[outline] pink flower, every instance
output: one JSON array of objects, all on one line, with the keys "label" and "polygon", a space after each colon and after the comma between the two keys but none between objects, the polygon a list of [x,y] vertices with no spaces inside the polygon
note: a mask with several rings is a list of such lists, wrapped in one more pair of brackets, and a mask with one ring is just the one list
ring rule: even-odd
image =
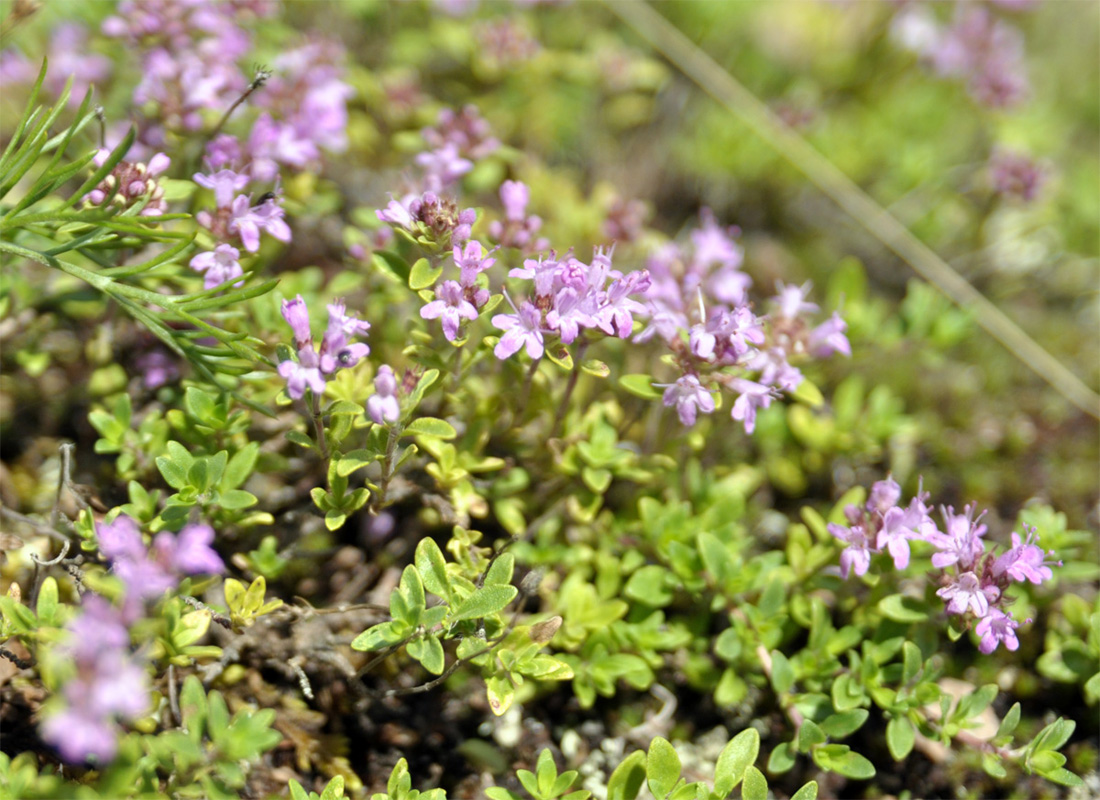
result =
[{"label": "pink flower", "polygon": [[477,309],[465,297],[463,288],[454,281],[444,281],[435,291],[436,300],[427,303],[420,311],[421,317],[425,319],[434,319],[441,318],[445,337],[452,342],[456,340],[463,319],[470,320],[476,319],[478,314]]},{"label": "pink flower", "polygon": [[503,360],[516,353],[520,348],[525,346],[528,356],[533,359],[541,358],[544,352],[544,342],[541,327],[541,314],[536,306],[525,300],[515,314],[498,314],[493,317],[492,324],[496,327],[506,331],[494,349],[494,355],[499,359]]},{"label": "pink flower", "polygon": [[980,638],[979,650],[984,654],[988,654],[995,650],[999,644],[1003,643],[1010,652],[1018,649],[1019,643],[1015,630],[1021,624],[1011,616],[996,608],[992,608],[986,616],[979,620],[975,628],[975,632]]},{"label": "pink flower", "polygon": [[[199,254],[192,258],[189,265],[193,270],[204,274],[204,289],[213,288],[243,275],[243,270],[239,262],[239,250],[227,244],[219,244],[214,251]],[[243,281],[238,281],[235,286],[243,285]]]},{"label": "pink flower", "polygon": [[682,424],[689,427],[695,424],[698,410],[708,414],[712,413],[715,407],[714,398],[701,383],[696,375],[684,375],[672,384],[654,384],[664,387],[663,404],[667,407],[675,405],[677,413]]},{"label": "pink flower", "polygon": [[397,394],[398,385],[392,369],[387,365],[381,365],[374,379],[375,393],[367,400],[367,413],[376,424],[382,425],[396,423],[400,418],[401,413],[399,400]]}]

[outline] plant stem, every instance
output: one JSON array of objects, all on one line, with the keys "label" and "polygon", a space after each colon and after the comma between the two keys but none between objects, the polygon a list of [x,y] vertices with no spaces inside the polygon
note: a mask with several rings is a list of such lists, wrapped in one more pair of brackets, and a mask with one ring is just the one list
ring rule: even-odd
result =
[{"label": "plant stem", "polygon": [[322,423],[320,407],[320,397],[311,391],[312,399],[312,411],[311,416],[319,449],[323,460],[327,463],[330,457]]},{"label": "plant stem", "polygon": [[580,365],[589,343],[583,339],[578,347],[572,371],[557,413],[549,438],[557,438],[568,409],[568,405],[579,378]]},{"label": "plant stem", "polygon": [[394,473],[394,468],[397,445],[400,435],[400,431],[394,427],[390,427],[389,432],[383,465],[383,472],[380,483],[380,489],[377,503],[372,504],[375,510],[382,508],[385,501],[388,486]]},{"label": "plant stem", "polygon": [[527,372],[521,394],[521,399],[519,408],[515,417],[516,421],[522,421],[526,412],[535,375],[541,362],[541,358],[533,360]]}]

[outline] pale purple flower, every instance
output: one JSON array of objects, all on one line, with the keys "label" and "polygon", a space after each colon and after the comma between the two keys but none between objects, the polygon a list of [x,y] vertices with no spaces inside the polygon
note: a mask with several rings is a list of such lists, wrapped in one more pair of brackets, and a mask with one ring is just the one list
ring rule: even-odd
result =
[{"label": "pale purple flower", "polygon": [[99,522],[95,524],[98,547],[103,556],[110,560],[129,559],[136,560],[145,556],[146,550],[140,530],[132,518],[124,514],[117,516],[111,523]]},{"label": "pale purple flower", "polygon": [[[209,289],[243,276],[243,270],[239,262],[239,250],[227,244],[220,244],[212,251],[198,254],[191,259],[189,266],[194,270],[204,274],[204,288]],[[243,281],[238,281],[235,286],[243,285]]]},{"label": "pale purple flower", "polygon": [[714,399],[710,392],[701,384],[697,376],[689,374],[681,376],[674,384],[654,384],[665,389],[662,400],[665,407],[675,406],[677,413],[682,424],[689,427],[695,424],[698,410],[708,414],[712,413],[715,407]]},{"label": "pale purple flower", "polygon": [[424,152],[417,155],[415,161],[425,170],[425,186],[434,191],[444,191],[455,185],[460,177],[473,170],[473,163],[467,159],[461,157],[455,144],[449,143],[436,150]]},{"label": "pale purple flower", "polygon": [[955,514],[953,508],[941,508],[945,523],[946,533],[930,528],[924,537],[940,551],[932,555],[932,566],[942,569],[955,563],[960,570],[969,570],[975,566],[984,551],[984,543],[981,538],[988,528],[980,523],[981,515],[973,519],[974,505],[968,505],[962,514]]},{"label": "pale purple flower", "polygon": [[965,614],[969,608],[977,617],[983,617],[988,613],[991,603],[999,599],[1000,592],[995,585],[983,585],[976,573],[967,571],[951,578],[949,583],[937,591],[937,595],[945,600],[947,612],[953,614]]},{"label": "pale purple flower", "polygon": [[463,288],[457,282],[448,280],[443,282],[435,291],[436,299],[423,306],[420,312],[421,317],[425,319],[433,319],[442,318],[442,324],[445,337],[452,342],[457,339],[462,319],[471,320],[476,319],[478,315],[477,309],[466,299]]},{"label": "pale purple flower", "polygon": [[901,495],[901,486],[891,478],[873,483],[867,503],[867,510],[881,514],[884,514],[897,505]]},{"label": "pale purple flower", "polygon": [[808,348],[812,355],[819,358],[827,357],[838,352],[846,356],[851,356],[850,344],[844,332],[847,328],[847,324],[838,312],[834,312],[830,318],[815,328],[810,334],[808,342]]},{"label": "pale purple flower", "polygon": [[302,398],[307,387],[317,396],[321,396],[327,383],[318,366],[310,367],[291,360],[280,362],[278,369],[278,374],[287,380],[287,392],[290,397],[296,399]]},{"label": "pale purple flower", "polygon": [[89,759],[93,759],[100,764],[110,763],[117,751],[117,740],[120,730],[114,722],[97,714],[89,707],[87,698],[78,697],[75,701],[81,705],[69,705],[62,710],[49,716],[42,722],[41,733],[43,740],[56,746],[59,753],[66,762],[80,764]]},{"label": "pale purple flower", "polygon": [[366,336],[371,327],[369,322],[346,313],[346,304],[341,300],[337,300],[326,306],[329,316],[330,326],[339,329],[345,337]]},{"label": "pale purple flower", "polygon": [[857,576],[862,576],[868,571],[870,564],[870,543],[866,530],[862,525],[842,526],[835,523],[829,523],[827,527],[829,533],[848,545],[842,552],[840,558],[840,566],[842,575],[846,580],[853,570]]},{"label": "pale purple flower", "polygon": [[514,268],[509,271],[509,277],[532,280],[534,284],[536,295],[546,297],[553,293],[554,283],[560,264],[555,258],[555,254],[551,253],[549,258],[525,259],[521,268]]},{"label": "pale purple flower", "polygon": [[1037,533],[1035,529],[1030,529],[1024,541],[1016,531],[1011,534],[1012,548],[997,558],[993,563],[992,571],[995,578],[1005,575],[1018,582],[1029,581],[1037,585],[1053,577],[1052,569],[1045,563],[1045,552],[1037,545]]},{"label": "pale purple flower", "polygon": [[367,412],[372,421],[380,425],[396,423],[400,418],[401,413],[399,400],[397,396],[398,385],[392,369],[387,365],[381,365],[374,379],[375,393],[367,400]]},{"label": "pale purple flower", "polygon": [[777,295],[771,300],[775,308],[775,312],[780,318],[791,320],[798,318],[804,314],[817,312],[820,306],[805,300],[812,286],[811,282],[806,282],[801,286],[787,285],[777,280],[776,285]]},{"label": "pale purple flower", "polygon": [[301,136],[298,128],[287,122],[276,121],[268,113],[263,113],[255,120],[248,142],[248,149],[251,156],[251,174],[258,181],[273,181],[279,174],[279,164],[284,164],[297,169],[302,169],[319,158],[320,153],[316,145],[311,139]]},{"label": "pale purple flower", "polygon": [[988,167],[993,188],[998,194],[1027,203],[1034,201],[1048,178],[1048,169],[1026,154],[1006,148],[998,147],[994,151],[990,159]]},{"label": "pale purple flower", "polygon": [[624,339],[629,336],[633,328],[633,315],[645,313],[646,309],[644,305],[629,296],[633,294],[642,294],[649,288],[650,280],[648,271],[633,271],[622,278],[614,280],[610,285],[597,312],[594,316],[597,326],[606,333]]},{"label": "pale purple flower", "polygon": [[305,302],[300,294],[293,300],[283,300],[281,306],[281,312],[284,319],[291,328],[294,335],[297,349],[312,346],[312,336],[310,326],[309,312]]},{"label": "pale purple flower", "polygon": [[230,207],[234,198],[241,190],[247,186],[250,180],[248,176],[223,167],[209,175],[201,173],[194,174],[193,179],[197,184],[214,192],[216,205],[220,207]]},{"label": "pale purple flower", "polygon": [[242,162],[243,156],[240,144],[236,137],[225,133],[220,133],[212,141],[207,144],[205,154],[205,160],[212,169],[218,170],[227,167],[232,164],[238,164]]},{"label": "pale purple flower", "polygon": [[541,328],[541,314],[537,307],[525,300],[515,314],[497,314],[492,319],[492,325],[506,331],[494,349],[494,355],[502,360],[514,355],[521,347],[525,347],[529,358],[538,359],[543,355],[544,349],[543,334]]},{"label": "pale purple flower", "polygon": [[[344,314],[345,306],[340,300],[328,306],[329,323],[323,338],[319,353],[319,367],[324,374],[331,374],[341,368],[353,367],[360,360],[368,355],[370,351],[369,346],[363,343],[349,343],[348,337],[358,335],[365,335],[370,326],[367,322]],[[303,358],[300,350],[299,359]]]},{"label": "pale purple flower", "polygon": [[413,230],[414,220],[409,208],[412,201],[416,199],[415,195],[408,195],[399,201],[390,196],[391,198],[385,209],[376,210],[376,216],[382,221],[409,231]]},{"label": "pale purple flower", "polygon": [[986,655],[994,651],[1002,642],[1008,651],[1014,651],[1018,649],[1019,643],[1015,630],[1019,627],[1020,623],[1008,614],[996,608],[991,608],[988,614],[981,618],[976,625],[975,632],[980,638],[979,651]]},{"label": "pale purple flower", "polygon": [[577,338],[581,327],[591,327],[594,322],[592,316],[585,311],[583,299],[574,288],[567,286],[556,294],[553,306],[547,314],[546,319],[547,326],[552,330],[556,330],[564,344],[570,344]]},{"label": "pale purple flower", "polygon": [[913,520],[907,510],[899,507],[891,507],[882,516],[882,526],[878,533],[876,541],[876,548],[880,550],[887,549],[894,561],[895,568],[904,569],[908,566],[910,557],[909,540],[918,538],[918,531],[913,528]]},{"label": "pale purple flower", "polygon": [[757,409],[768,408],[774,397],[773,390],[769,387],[743,378],[732,378],[727,381],[727,386],[740,394],[732,406],[731,415],[732,419],[742,421],[746,432],[750,435],[754,431]]},{"label": "pale purple flower", "polygon": [[460,268],[460,278],[459,283],[464,287],[470,287],[474,286],[478,275],[492,267],[497,259],[489,257],[492,251],[483,255],[481,246],[477,241],[471,240],[465,244],[464,248],[456,244],[453,249],[453,257],[455,265]]},{"label": "pale purple flower", "polygon": [[505,180],[500,187],[500,198],[505,211],[506,219],[513,221],[522,221],[526,215],[526,209],[529,202],[529,189],[525,184],[519,181]]},{"label": "pale purple flower", "polygon": [[214,530],[210,525],[194,523],[187,525],[175,536],[167,532],[158,533],[153,542],[153,547],[156,552],[158,561],[180,573],[188,575],[197,574],[220,574],[224,572],[225,566],[221,558],[210,546],[214,539]]}]

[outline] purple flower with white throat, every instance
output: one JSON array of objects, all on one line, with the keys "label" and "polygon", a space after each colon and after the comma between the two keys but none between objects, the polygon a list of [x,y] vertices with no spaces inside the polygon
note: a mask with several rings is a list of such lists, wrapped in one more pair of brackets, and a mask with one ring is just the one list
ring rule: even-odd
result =
[{"label": "purple flower with white throat", "polygon": [[375,393],[367,400],[367,412],[372,421],[380,425],[392,424],[398,421],[401,415],[399,399],[397,395],[398,385],[396,378],[391,368],[387,365],[381,365],[374,379]]},{"label": "purple flower with white throat", "polygon": [[954,564],[961,570],[969,570],[974,568],[984,551],[984,543],[981,538],[988,528],[980,522],[982,515],[974,518],[975,505],[965,506],[963,514],[955,514],[953,508],[949,507],[941,509],[944,518],[946,533],[933,529],[926,531],[925,538],[940,551],[932,555],[932,566],[942,569]]},{"label": "purple flower with white throat", "polygon": [[516,314],[497,314],[492,319],[492,324],[505,332],[494,349],[494,355],[499,359],[504,360],[516,353],[521,347],[525,347],[529,358],[540,359],[544,352],[544,341],[541,326],[542,322],[540,310],[528,301],[523,301],[519,309],[516,309],[510,298],[507,298]]},{"label": "purple flower with white throat", "polygon": [[436,319],[441,318],[444,334],[448,341],[454,342],[458,338],[459,332],[463,319],[470,320],[476,319],[478,315],[477,309],[466,298],[463,288],[456,281],[447,280],[434,290],[436,299],[426,304],[420,311],[421,317],[425,319]]},{"label": "purple flower with white throat", "polygon": [[655,386],[665,388],[662,400],[666,407],[675,406],[679,418],[682,424],[689,427],[695,425],[698,410],[708,414],[712,413],[715,407],[714,399],[710,392],[701,384],[697,376],[689,374],[681,376],[674,384],[654,384]]},{"label": "purple flower with white throat", "polygon": [[[189,265],[193,270],[204,274],[204,288],[209,289],[243,276],[243,270],[239,262],[239,250],[227,244],[219,244],[214,251],[199,254],[192,258]],[[238,281],[235,286],[243,285],[243,281]]]}]

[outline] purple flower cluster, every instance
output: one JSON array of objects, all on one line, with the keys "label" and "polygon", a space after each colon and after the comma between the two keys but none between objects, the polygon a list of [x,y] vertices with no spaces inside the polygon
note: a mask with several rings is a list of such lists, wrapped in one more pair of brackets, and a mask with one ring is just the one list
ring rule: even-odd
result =
[{"label": "purple flower cluster", "polygon": [[374,379],[375,393],[367,400],[367,412],[372,421],[380,425],[387,425],[397,422],[401,417],[400,401],[398,395],[398,382],[391,367],[387,365],[381,365]]},{"label": "purple flower cluster", "polygon": [[544,351],[546,334],[557,334],[562,344],[572,344],[585,329],[599,329],[606,335],[626,338],[631,334],[634,315],[645,312],[645,307],[630,296],[644,293],[650,285],[649,273],[643,270],[625,274],[612,268],[612,252],[597,248],[589,265],[570,255],[558,260],[552,251],[548,257],[524,260],[523,267],[510,270],[509,277],[531,280],[530,300],[523,300],[518,308],[508,296],[514,314],[496,314],[491,321],[494,326],[505,331],[494,351],[497,358],[506,359],[524,347],[532,359],[540,358]]},{"label": "purple flower cluster", "polygon": [[[120,161],[100,183],[82,199],[90,205],[114,207],[122,211],[144,200],[145,204],[140,213],[141,216],[161,216],[167,208],[163,190],[156,178],[170,167],[170,158],[162,153],[157,153],[147,163]],[[99,149],[92,161],[98,167],[105,165],[110,152],[105,149]]]},{"label": "purple flower cluster", "polygon": [[265,110],[254,123],[248,142],[248,150],[251,157],[250,174],[256,181],[272,181],[278,177],[280,164],[298,170],[318,162],[321,149],[336,153],[345,151],[347,144],[346,130],[348,117],[346,103],[355,91],[342,80],[344,49],[335,41],[316,39],[283,54],[275,61],[273,73],[255,99],[255,104]]},{"label": "purple flower cluster", "polygon": [[124,613],[100,596],[88,594],[84,597],[81,612],[66,625],[67,640],[54,651],[65,658],[76,672],[65,683],[61,698],[63,705],[43,720],[41,731],[42,738],[56,747],[65,761],[79,764],[91,758],[99,764],[109,763],[115,756],[120,729],[117,720],[130,721],[139,717],[148,709],[150,686],[148,676],[139,658],[130,651],[130,635]]},{"label": "purple flower cluster", "polygon": [[801,287],[778,284],[770,315],[758,316],[749,304],[750,277],[740,269],[744,254],[733,238],[737,229],[722,230],[708,211],[703,210],[701,227],[692,232],[690,248],[671,243],[657,251],[646,264],[653,281],[645,295],[648,324],[634,339],[642,342],[658,335],[668,344],[683,374],[673,383],[656,385],[665,388],[664,405],[675,408],[683,425],[694,425],[699,411],[709,414],[717,407],[711,392],[722,388],[735,394],[730,415],[752,433],[758,409],[767,408],[778,393],[796,390],[804,377],[790,361],[808,357],[823,358],[836,353],[851,355],[844,320],[837,314],[815,327],[806,318],[820,309],[806,299],[810,284]]},{"label": "purple flower cluster", "polygon": [[[66,82],[72,76],[73,82],[68,104],[73,107],[81,103],[91,85],[100,85],[109,78],[113,64],[106,56],[88,52],[87,31],[81,24],[74,22],[64,22],[56,26],[51,35],[48,52],[49,67],[43,83],[45,91],[55,97],[60,96]],[[0,53],[0,84],[10,87],[20,84],[33,85],[40,70],[40,63],[31,60],[12,47]]]},{"label": "purple flower cluster", "polygon": [[934,567],[945,571],[937,595],[943,599],[948,614],[967,615],[977,623],[975,630],[980,639],[979,650],[986,655],[1003,643],[1008,650],[1016,650],[1019,645],[1015,630],[1021,622],[1013,618],[1004,608],[1008,601],[1005,590],[1013,582],[1041,583],[1052,578],[1051,565],[1062,563],[1047,560],[1053,553],[1046,553],[1038,546],[1036,530],[1030,530],[1024,539],[1013,531],[1011,548],[999,555],[987,550],[983,537],[988,530],[971,504],[957,515],[952,507],[941,508],[943,527],[939,527],[930,515],[927,493],[920,492],[905,506],[900,506],[901,488],[891,478],[873,485],[869,499],[863,507],[849,505],[844,511],[848,526],[829,523],[828,532],[847,545],[840,556],[841,572],[846,579],[851,572],[861,576],[869,570],[872,554],[885,550],[890,554],[897,569],[906,569],[910,558],[910,542],[919,541],[931,544],[935,551],[930,559]]},{"label": "purple flower cluster", "polygon": [[275,6],[266,2],[218,2],[214,0],[192,0],[188,3],[169,0],[121,0],[116,15],[105,20],[101,28],[106,35],[119,38],[142,52],[142,80],[134,90],[133,99],[136,106],[156,108],[152,118],[158,121],[142,133],[143,141],[149,144],[163,139],[165,130],[198,131],[204,126],[204,112],[223,112],[246,89],[247,83],[236,62],[250,50],[251,42],[243,23],[257,16],[267,16]]},{"label": "purple flower cluster", "polygon": [[463,248],[455,244],[453,250],[454,263],[460,270],[459,281],[447,280],[435,288],[435,300],[427,303],[421,310],[420,314],[423,319],[441,319],[444,333],[448,341],[454,342],[458,339],[462,321],[476,319],[479,309],[485,305],[490,296],[489,290],[478,284],[478,276],[495,264],[495,259],[484,253],[480,244],[471,240]]},{"label": "purple flower cluster", "polygon": [[424,171],[424,189],[438,193],[451,190],[462,176],[471,170],[475,162],[488,156],[499,148],[501,142],[492,136],[489,124],[480,115],[475,105],[468,105],[459,112],[446,108],[440,111],[436,126],[423,129],[422,134],[430,149],[417,155],[416,162]]},{"label": "purple flower cluster", "polygon": [[188,524],[177,534],[160,532],[147,547],[135,521],[123,514],[110,523],[96,523],[99,552],[111,563],[113,573],[123,582],[124,594],[120,608],[99,596],[86,594],[80,614],[67,624],[68,639],[58,650],[76,671],[66,682],[62,694],[63,705],[43,721],[42,737],[57,747],[64,760],[79,764],[92,757],[100,764],[109,762],[115,755],[120,721],[137,719],[149,706],[149,680],[140,658],[131,652],[129,627],[144,615],[145,605],[177,586],[182,576],[197,574],[221,574],[225,563],[211,547],[215,531],[205,524]]},{"label": "purple flower cluster", "polygon": [[299,294],[294,300],[282,302],[282,315],[294,334],[298,361],[286,360],[279,364],[278,372],[287,382],[287,391],[291,398],[302,398],[307,386],[317,398],[322,394],[329,376],[342,368],[352,367],[370,353],[369,345],[349,342],[352,337],[365,336],[370,328],[370,323],[347,314],[344,303],[339,300],[327,306],[329,321],[320,348],[316,349],[313,343],[308,308]]},{"label": "purple flower cluster", "polygon": [[440,251],[465,244],[470,238],[472,225],[476,220],[476,212],[473,208],[460,210],[455,200],[427,191],[420,195],[407,195],[400,200],[392,199],[385,209],[376,210],[376,214],[380,220],[407,234],[424,247]]},{"label": "purple flower cluster", "polygon": [[911,7],[899,12],[893,23],[894,32],[903,44],[920,55],[941,75],[965,81],[969,92],[979,102],[992,108],[1005,108],[1019,104],[1026,99],[1030,88],[1024,64],[1023,36],[1017,28],[990,13],[989,9],[975,3],[961,2],[956,4],[954,18],[948,26],[941,27],[926,8]]},{"label": "purple flower cluster", "polygon": [[535,238],[542,224],[541,218],[536,215],[527,215],[526,211],[529,201],[529,189],[523,182],[508,180],[502,183],[499,194],[505,214],[504,220],[495,220],[490,223],[489,230],[490,237],[501,245],[518,249],[525,253],[530,253],[547,250],[550,245],[548,240],[542,237]]},{"label": "purple flower cluster", "polygon": [[210,526],[202,524],[188,524],[177,534],[162,532],[156,535],[150,548],[146,547],[137,524],[129,516],[121,515],[109,524],[97,523],[97,534],[99,550],[112,564],[113,571],[122,581],[125,587],[125,608],[131,620],[139,617],[145,601],[157,599],[165,592],[175,587],[183,576],[195,574],[221,574],[224,570],[224,562],[210,546],[214,538],[214,531]]},{"label": "purple flower cluster", "polygon": [[1025,203],[1030,203],[1036,199],[1048,177],[1048,169],[1025,153],[1001,147],[994,149],[988,167],[993,190],[998,194]]},{"label": "purple flower cluster", "polygon": [[213,251],[201,253],[192,258],[189,267],[204,274],[204,287],[208,289],[240,277],[244,272],[239,262],[240,251],[235,245],[240,244],[247,252],[254,253],[259,250],[261,230],[281,242],[290,242],[291,231],[285,220],[279,192],[267,193],[258,204],[253,205],[250,194],[237,194],[251,182],[248,175],[230,168],[236,154],[228,137],[215,140],[214,157],[207,157],[208,174],[196,173],[193,177],[197,184],[214,192],[216,207],[213,211],[205,209],[198,212],[195,219],[220,242]]}]

